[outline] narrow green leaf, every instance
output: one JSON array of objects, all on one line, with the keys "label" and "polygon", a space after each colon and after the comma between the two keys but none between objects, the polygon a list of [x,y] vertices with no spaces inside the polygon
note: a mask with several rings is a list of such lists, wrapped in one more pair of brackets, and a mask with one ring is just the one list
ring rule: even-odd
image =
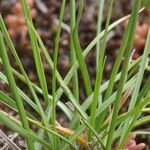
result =
[{"label": "narrow green leaf", "polygon": [[[7,53],[7,52],[4,42],[2,34],[0,32],[0,44],[1,56],[3,61],[4,67],[5,72],[8,79],[8,82],[10,86],[14,97],[16,101],[15,100],[19,114],[23,127],[28,131],[30,130],[28,122],[26,118],[26,115],[24,107],[22,101],[21,97],[19,96],[17,87],[15,81],[13,74],[10,69],[11,68]],[[33,143],[33,142],[30,138],[29,136],[28,138],[26,138],[28,146],[31,150],[34,150]]]},{"label": "narrow green leaf", "polygon": [[87,96],[89,96],[92,92],[92,87],[88,71],[86,64],[86,63],[83,56],[82,51],[80,44],[80,42],[78,36],[78,27],[81,17],[82,14],[84,1],[82,0],[80,0],[80,5],[77,18],[76,24],[73,30],[72,37],[74,45],[74,46],[76,53],[77,58],[80,68],[80,69],[84,83],[85,89]]},{"label": "narrow green leaf", "polygon": [[[105,0],[99,0],[99,7],[98,5],[99,9],[98,12],[97,27],[97,31],[96,35],[100,34],[102,26],[102,20],[103,16],[104,4]],[[99,57],[100,53],[100,49],[101,41],[99,40],[96,45],[96,68],[98,68]]]},{"label": "narrow green leaf", "polygon": [[[57,68],[58,54],[60,40],[61,30],[61,26],[63,19],[64,15],[64,11],[66,2],[66,0],[62,0],[60,12],[59,21],[58,29],[56,35],[55,42],[54,55],[53,59],[54,65],[52,73],[52,94],[53,98],[52,103],[53,107],[52,105],[52,119],[53,129],[55,132],[55,127],[56,111],[56,70]],[[52,145],[53,145],[53,149],[57,149],[57,140],[55,136],[51,139],[53,140]]]},{"label": "narrow green leaf", "polygon": [[[47,84],[45,75],[43,66],[42,61],[40,54],[39,48],[38,44],[37,39],[34,35],[29,25],[28,26],[29,32],[31,41],[32,49],[34,57],[34,59],[35,63],[38,76],[40,84],[41,87],[43,91],[43,95],[46,103],[48,104],[49,103],[48,94]],[[31,24],[33,24],[32,21],[32,19],[30,13],[29,8],[27,4],[26,0],[21,0],[21,2],[24,14],[26,19],[28,19]]]},{"label": "narrow green leaf", "polygon": [[128,40],[128,44],[126,48],[125,56],[125,60],[122,70],[122,72],[118,87],[118,90],[115,102],[113,109],[112,119],[111,120],[110,124],[108,137],[106,145],[106,150],[110,150],[111,148],[112,141],[113,135],[116,125],[116,120],[118,115],[119,107],[118,108],[122,94],[122,91],[124,84],[125,83],[128,71],[128,67],[130,56],[131,50],[133,42],[134,35],[136,23],[137,22],[137,18],[140,6],[141,5],[141,1],[140,0],[136,0],[138,1],[135,1],[133,11],[133,20],[132,22],[130,35]]},{"label": "narrow green leaf", "polygon": [[[70,50],[71,64],[74,65],[76,61],[76,55],[74,46],[73,41],[73,40],[72,36],[74,27],[75,27],[76,13],[75,0],[70,0],[70,30],[71,28],[70,35]],[[78,75],[77,70],[76,70],[73,77],[72,76],[72,81],[74,86],[73,87],[73,93],[77,100],[79,99],[79,94],[78,79]]]},{"label": "narrow green leaf", "polygon": [[[140,62],[140,67],[136,81],[135,86],[131,99],[129,106],[129,109],[127,110],[130,110],[134,108],[137,102],[138,103],[140,102],[138,101],[137,101],[138,96],[140,89],[144,73],[146,64],[146,59],[147,61],[148,54],[150,50],[150,28],[148,34],[148,35],[145,48],[144,51],[144,55],[143,53],[141,64]],[[123,133],[120,140],[119,144],[120,144],[119,146],[121,147],[125,141],[125,140],[131,129],[135,120],[138,118],[138,115],[135,115],[133,119],[133,121],[132,118],[127,119],[125,122],[123,129]],[[131,123],[130,120],[132,120]]]},{"label": "narrow green leaf", "polygon": [[110,0],[109,8],[107,9],[109,9],[106,22],[104,36],[102,42],[102,46],[100,50],[101,52],[99,56],[99,60],[97,68],[96,79],[96,81],[94,91],[91,107],[91,113],[90,111],[91,117],[90,121],[91,127],[92,125],[95,129],[95,119],[97,104],[98,106],[99,93],[101,86],[102,79],[104,66],[105,62],[104,64],[104,60],[105,52],[107,40],[107,34],[109,25],[112,12],[113,4],[114,1],[112,0]]}]

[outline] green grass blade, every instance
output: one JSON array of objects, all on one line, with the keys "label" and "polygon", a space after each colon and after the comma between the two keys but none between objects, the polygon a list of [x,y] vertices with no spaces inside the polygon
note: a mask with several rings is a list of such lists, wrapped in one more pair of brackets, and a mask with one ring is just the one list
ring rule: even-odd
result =
[{"label": "green grass blade", "polygon": [[[99,9],[98,12],[97,27],[97,31],[96,35],[98,36],[99,33],[100,35],[101,30],[102,26],[101,28],[102,24],[102,20],[104,7],[104,3],[105,1],[103,0],[99,0],[99,7],[98,5]],[[101,43],[100,45],[100,40],[99,40],[96,45],[96,68],[98,68],[99,57],[100,53],[100,47]]]},{"label": "green grass blade", "polygon": [[120,101],[120,99],[122,95],[122,91],[127,75],[128,71],[128,67],[130,56],[130,52],[132,47],[134,35],[135,29],[138,13],[141,3],[141,1],[135,1],[134,7],[133,10],[134,14],[133,17],[134,17],[132,22],[130,35],[128,40],[128,44],[126,48],[125,56],[125,60],[122,71],[121,78],[119,82],[118,89],[120,90],[118,90],[115,102],[113,109],[112,119],[111,120],[110,124],[108,137],[106,145],[106,150],[110,150],[111,148],[112,141],[113,135],[115,128],[116,124],[116,120],[118,115],[119,108],[118,108]]},{"label": "green grass blade", "polygon": [[82,13],[83,8],[83,4],[84,4],[83,0],[80,0],[80,5],[77,18],[76,24],[73,31],[72,36],[73,41],[75,50],[76,52],[77,59],[79,64],[83,80],[85,88],[85,90],[88,97],[92,92],[92,87],[88,71],[86,64],[86,63],[83,56],[82,51],[80,44],[80,42],[78,36],[78,24],[79,24]]},{"label": "green grass blade", "polygon": [[[105,30],[103,31],[94,38],[86,48],[83,53],[83,57],[85,57],[91,50],[95,45],[104,35]],[[128,15],[126,16],[121,18],[116,21],[109,26],[108,31],[109,32],[110,31],[118,25],[120,24],[129,18],[130,18],[130,15]],[[138,12],[140,13],[145,9],[143,8]]]},{"label": "green grass blade", "polygon": [[[73,115],[72,114],[72,113],[69,109],[63,102],[59,101],[57,101],[57,106],[66,114],[69,119],[71,119]],[[15,77],[17,77],[26,84],[27,84],[26,80],[25,80],[24,76],[23,76],[18,72],[16,70],[12,69],[14,74],[17,76]],[[38,86],[31,82],[32,85],[36,92],[40,93],[38,94],[43,94],[42,89],[38,87]],[[57,97],[59,96],[60,98],[61,93],[60,94],[58,89],[56,96],[56,98],[57,99],[60,99],[58,98]],[[49,94],[48,96],[50,100],[52,100],[52,96]]]},{"label": "green grass blade", "polygon": [[[75,0],[70,0],[70,53],[71,65],[73,66],[76,62],[77,61],[76,57],[76,53],[73,41],[73,31],[76,24],[76,4]],[[72,78],[73,89],[73,93],[76,98],[78,101],[79,103],[79,82],[78,77],[78,73],[77,69],[74,73],[73,77]]]},{"label": "green grass blade", "polygon": [[[61,87],[64,91],[67,96],[71,101],[75,107],[81,115],[81,116],[85,118],[87,117],[86,113],[83,112],[83,111],[77,102],[76,98],[75,98],[70,90],[66,85],[66,82],[69,82],[71,76],[69,75],[66,79],[66,81],[63,81],[59,73],[58,72],[57,70],[56,72],[56,76],[61,86]],[[32,29],[36,35],[40,44],[41,47],[48,62],[49,66],[53,69],[53,64],[52,60],[48,54],[46,49],[38,34],[32,25],[28,22]],[[63,91],[61,89],[59,89],[56,95],[56,100],[58,101],[61,95],[61,93],[59,93],[59,90],[61,90],[62,93]],[[71,75],[73,75],[74,68],[73,67],[71,72],[70,70]],[[51,112],[49,110],[48,115],[49,117]],[[69,80],[67,79],[68,77],[69,79]]]},{"label": "green grass blade", "polygon": [[[140,64],[140,67],[137,78],[135,85],[135,86],[131,99],[129,106],[129,109],[127,110],[130,110],[134,108],[137,102],[137,100],[141,85],[145,69],[147,57],[148,57],[148,54],[150,50],[150,31],[149,29],[146,45],[144,51],[144,53],[142,57],[142,60]],[[129,124],[131,118],[127,119],[125,122],[123,129],[123,133],[122,135],[119,144],[120,142],[120,146],[122,146],[125,141],[125,140],[127,137],[127,136],[131,129],[135,120],[137,119],[138,115],[135,115],[132,122]]]},{"label": "green grass blade", "polygon": [[[69,109],[63,102],[59,101],[58,100],[61,95],[61,93],[59,93],[60,89],[58,90],[57,91],[56,97],[57,101],[57,104],[60,109],[64,112],[69,119],[71,119],[73,115],[72,116],[72,112]],[[20,95],[34,110],[40,114],[39,110],[35,103],[20,89],[18,87],[18,90],[20,94]],[[25,77],[22,75],[17,71],[11,67],[13,74],[23,82],[28,85],[28,83]],[[29,81],[31,86],[35,89],[35,91],[41,94],[43,94],[42,90],[36,85],[30,81]],[[0,73],[0,78],[8,84],[8,82],[6,77],[1,71]],[[49,94],[48,96],[50,100],[52,100],[52,96]],[[2,61],[0,58],[0,62],[2,65]]]},{"label": "green grass blade", "polygon": [[[38,41],[46,58],[48,62],[48,63],[53,70],[53,62],[48,53],[47,50],[44,45],[39,35],[31,24],[29,22],[29,24],[36,35],[38,39]],[[84,58],[90,51],[94,46],[98,40],[102,38],[104,34],[104,31],[102,32],[90,43],[88,47],[84,50],[83,54]],[[68,73],[64,80],[65,81],[63,82],[68,84],[70,80],[74,74],[74,73],[78,66],[78,65],[77,61],[72,67]],[[108,30],[110,31],[111,30],[119,24],[123,22],[131,16],[128,16],[130,15],[126,16],[118,20],[109,26]],[[63,92],[61,88],[60,87],[57,93],[60,93],[58,94],[58,98],[57,100],[59,99],[62,93]],[[62,79],[58,72],[56,72],[56,76],[59,82],[62,80]]]},{"label": "green grass blade", "polygon": [[[150,96],[149,96],[145,98],[144,98],[141,103],[136,106],[136,107],[129,111],[125,113],[118,116],[117,118],[116,125],[118,125],[124,121],[126,119],[131,116],[135,114],[139,114],[139,111],[140,113],[142,108],[150,103]],[[103,123],[103,127],[102,125],[100,131],[101,129],[101,131],[105,129],[107,129],[105,128],[109,125],[108,122],[109,124],[108,120],[107,123],[106,121],[104,125]],[[121,136],[121,135],[122,134],[118,135]]]},{"label": "green grass blade", "polygon": [[[113,103],[115,99],[116,93],[115,91],[110,97],[106,100],[105,101],[97,110],[96,115],[97,118],[99,116],[97,115],[102,115],[101,113]],[[88,109],[92,102],[92,100],[93,94],[91,94],[85,101],[82,105],[82,107],[84,110],[85,112]],[[133,86],[131,85],[133,85],[135,81],[136,75],[132,77],[125,85],[123,91],[123,92],[128,88]],[[105,82],[101,87],[101,91],[100,89],[99,94],[100,95],[107,89],[108,85],[108,82],[110,81]],[[73,118],[72,122],[70,124],[71,129],[78,120],[78,117],[75,115]],[[120,78],[120,72],[116,77],[115,81],[118,81]],[[132,69],[130,68],[134,67],[134,65],[137,65],[137,60],[136,63],[134,61],[133,63],[129,69]]]},{"label": "green grass blade", "polygon": [[0,100],[3,104],[4,102],[5,104],[13,109],[16,109],[17,107],[15,101],[4,93],[5,92],[0,91]]},{"label": "green grass blade", "polygon": [[[76,61],[76,55],[74,46],[73,42],[72,33],[73,35],[73,30],[75,26],[76,14],[75,4],[75,0],[70,0],[70,30],[71,28],[70,35],[70,51],[71,61],[71,65],[74,65]],[[73,93],[77,100],[79,99],[79,94],[78,79],[78,74],[76,70],[73,77],[72,76],[73,88]]]},{"label": "green grass blade", "polygon": [[[8,82],[10,86],[14,97],[16,101],[15,100],[19,114],[23,127],[28,131],[30,130],[28,122],[26,118],[26,115],[25,110],[23,105],[22,100],[19,95],[18,92],[18,91],[15,81],[13,74],[10,69],[11,67],[9,62],[9,58],[8,57],[6,48],[4,42],[2,34],[0,32],[0,43],[1,55],[3,62],[3,64],[7,78],[8,78]],[[28,147],[32,150],[34,149],[33,142],[29,137],[25,140],[27,140]]]},{"label": "green grass blade", "polygon": [[113,5],[113,2],[115,1],[111,0],[109,6],[108,10],[109,8],[108,16],[106,22],[104,36],[102,42],[102,46],[100,50],[99,60],[97,68],[96,79],[96,81],[94,91],[91,107],[91,113],[90,111],[91,117],[90,121],[91,127],[92,125],[95,129],[95,117],[97,105],[98,105],[99,93],[101,86],[102,78],[103,74],[104,62],[104,58],[106,46],[107,40],[107,34],[110,21]]},{"label": "green grass blade", "polygon": [[[101,106],[97,109],[96,116],[97,118],[100,114],[101,116],[101,114],[104,110],[108,109],[110,105],[114,102],[117,94],[117,92],[114,92]],[[136,77],[136,74],[134,77],[129,80],[129,81],[125,83],[122,93],[126,91],[126,90],[134,85]]]},{"label": "green grass blade", "polygon": [[150,116],[145,116],[147,117],[144,117],[140,119],[139,119],[135,122],[134,127],[138,127],[142,125],[150,122]]},{"label": "green grass blade", "polygon": [[[66,1],[67,0],[63,0],[61,6],[59,19],[59,23],[57,32],[55,42],[54,55],[53,59],[54,63],[54,67],[52,73],[52,94],[53,98],[52,103],[53,107],[52,105],[52,119],[53,129],[55,132],[55,128],[56,112],[56,70],[57,68],[58,54],[60,40],[61,30],[61,25],[63,20],[64,14],[64,12]],[[57,149],[57,140],[55,136],[53,138],[53,149]]]},{"label": "green grass blade", "polygon": [[150,76],[146,81],[143,87],[139,93],[137,100],[138,98],[139,100],[143,98],[148,94],[149,96],[148,90],[149,92],[150,86]]},{"label": "green grass blade", "polygon": [[29,79],[28,78],[24,69],[19,58],[13,45],[6,29],[5,25],[1,16],[0,17],[0,26],[2,30],[6,40],[8,44],[9,45],[12,52],[19,67],[21,71],[25,78],[27,84],[32,94],[37,105],[41,116],[43,121],[47,127],[48,123],[46,119],[47,119],[43,109],[34,90],[34,89],[31,84]]},{"label": "green grass blade", "polygon": [[[40,84],[41,87],[43,91],[43,94],[46,104],[50,103],[49,102],[48,95],[48,91],[47,86],[46,79],[43,66],[42,64],[42,60],[41,58],[38,44],[37,39],[34,35],[29,25],[28,26],[29,32],[31,41],[32,49],[35,63],[38,76]],[[27,5],[27,4],[26,0],[21,0],[21,2],[24,14],[26,19],[28,19],[32,25],[32,21],[29,9]]]},{"label": "green grass blade", "polygon": [[[73,76],[73,72],[74,68],[73,67],[71,72],[70,70],[70,73],[68,77],[68,78],[67,77],[65,81],[64,81],[58,72],[57,70],[56,72],[56,76],[62,89],[63,89],[66,95],[70,100],[75,107],[81,115],[82,117],[86,118],[87,116],[85,112],[83,112],[83,111],[79,104],[78,103],[77,99],[75,98],[71,91],[66,84],[66,80],[69,78]],[[44,48],[44,53],[47,60],[49,66],[53,69],[53,65],[52,61],[50,57],[46,52],[46,50],[43,46],[44,45],[40,45],[43,47],[41,48]],[[37,32],[33,29],[35,28],[30,24],[31,27],[33,31],[35,31],[34,33],[35,33]],[[39,35],[38,38],[39,36],[39,42],[42,42],[40,39]],[[76,67],[75,65],[74,67]],[[57,100],[59,100],[58,98]],[[76,64],[77,66],[77,63]],[[59,96],[60,98],[60,95]]]},{"label": "green grass blade", "polygon": [[[3,21],[2,16],[0,16],[0,27],[5,37],[6,41],[8,44],[11,50],[18,65],[22,73],[25,78],[27,84],[30,90],[37,105],[38,109],[38,110],[34,108],[31,100],[30,103],[29,102],[29,98],[23,93],[21,92],[23,91],[18,90],[23,94],[21,94],[24,98],[25,96],[25,99],[35,110],[40,113],[41,116],[44,123],[46,124],[46,116],[42,107],[36,94],[33,87],[32,86],[30,81],[26,73],[20,60],[13,44],[14,43],[12,43],[7,30]],[[14,71],[13,69],[12,71]],[[48,126],[48,123],[47,124]]]},{"label": "green grass blade", "polygon": [[[108,101],[106,100],[107,102],[106,103],[104,102],[105,105],[102,104],[103,107],[99,107],[97,112],[100,112],[96,115],[97,117],[99,113],[99,116],[103,110],[104,111],[105,106],[111,106],[109,105],[114,102],[115,96],[116,96],[115,93],[111,96],[110,97],[109,99],[108,97]],[[93,94],[91,94],[85,101],[82,105],[82,108],[86,111],[89,107],[91,105]],[[139,59],[133,61],[130,65],[129,67],[129,71],[133,68],[138,65],[141,60],[141,57],[137,58]],[[104,82],[101,87],[101,90],[99,91],[99,95],[102,93],[106,90],[108,86],[109,80],[105,82]],[[78,120],[78,116],[75,114],[72,121],[70,122],[70,126],[72,129]],[[127,89],[126,87],[129,87],[134,84],[135,80],[135,76],[133,79],[132,78],[130,83],[130,79],[127,83],[127,86],[126,85],[125,83],[125,88],[124,88],[123,92]],[[120,78],[121,73],[118,73],[115,79],[115,82],[117,82]],[[108,105],[107,104],[108,102]]]},{"label": "green grass blade", "polygon": [[148,96],[144,98],[141,102],[142,103],[140,103],[131,110],[127,112],[126,113],[119,116],[118,119],[118,123],[117,124],[121,123],[123,121],[127,118],[132,115],[137,114],[140,112],[141,112],[142,108],[149,104],[150,102],[150,96]]},{"label": "green grass blade", "polygon": [[[104,109],[108,109],[109,106],[114,102],[116,95],[116,93],[114,93],[111,97],[110,95],[110,99],[109,97],[97,110],[96,113],[96,117],[97,117],[104,111],[106,110]],[[133,77],[126,83],[124,87],[123,92],[130,87],[133,86],[134,82],[135,83],[136,76]],[[81,128],[82,129],[80,133],[79,131],[78,135],[77,133],[73,136],[72,137],[70,140],[73,139],[83,132],[84,129],[85,131],[86,125],[83,125],[83,124],[79,126],[77,130]],[[90,118],[88,116],[87,120],[88,122]],[[74,119],[77,120],[78,120],[78,118]],[[103,128],[104,129],[107,127]]]},{"label": "green grass blade", "polygon": [[[120,64],[122,60],[123,55],[125,50],[125,46],[126,47],[130,31],[131,22],[132,16],[129,21],[129,24],[125,32],[122,42],[121,46],[118,52],[116,60],[112,70],[109,82],[108,87],[105,94],[104,99],[104,101],[111,95],[115,81],[115,78],[119,69]],[[106,115],[106,112],[104,112],[100,117],[99,115],[98,121],[97,121],[99,125],[99,127],[97,129],[98,132],[99,128],[101,125]]]}]

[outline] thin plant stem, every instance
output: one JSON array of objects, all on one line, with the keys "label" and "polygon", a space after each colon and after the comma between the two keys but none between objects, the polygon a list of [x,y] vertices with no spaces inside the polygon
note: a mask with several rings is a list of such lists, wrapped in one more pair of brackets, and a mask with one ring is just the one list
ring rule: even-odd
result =
[{"label": "thin plant stem", "polygon": [[[71,58],[71,64],[74,65],[76,61],[76,55],[74,46],[73,42],[72,33],[73,35],[73,30],[75,26],[76,14],[75,4],[75,0],[70,0],[70,30],[71,28],[70,35],[70,50],[71,56],[70,54]],[[73,87],[73,91],[74,95],[78,101],[79,97],[79,93],[78,80],[78,74],[76,70],[74,73],[74,76],[72,77]]]},{"label": "thin plant stem", "polygon": [[[61,6],[59,21],[58,30],[56,36],[55,42],[54,55],[53,62],[54,60],[54,66],[52,74],[52,94],[53,98],[52,103],[53,107],[52,108],[52,119],[53,129],[55,132],[55,128],[56,112],[56,74],[57,64],[58,56],[59,44],[60,40],[61,28],[62,21],[63,19],[65,6],[66,0],[63,0]],[[57,140],[55,136],[53,136],[53,149],[57,149]]]},{"label": "thin plant stem", "polygon": [[[105,0],[100,0],[98,1],[99,3],[98,17],[97,22],[97,34],[95,35],[97,35],[101,32],[102,24],[103,15],[104,5]],[[96,45],[96,68],[98,68],[99,57],[100,53],[100,49],[101,41],[99,40]]]}]

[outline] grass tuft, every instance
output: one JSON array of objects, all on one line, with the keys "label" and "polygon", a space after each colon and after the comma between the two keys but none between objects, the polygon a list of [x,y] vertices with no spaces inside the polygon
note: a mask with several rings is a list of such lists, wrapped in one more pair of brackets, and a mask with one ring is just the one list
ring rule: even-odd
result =
[{"label": "grass tuft", "polygon": [[[113,8],[114,0],[109,0],[108,9],[108,13],[105,25],[105,29],[102,31],[103,18],[104,14],[103,10],[106,4],[105,0],[98,0],[98,7],[97,30],[95,38],[90,42],[86,48],[81,48],[80,34],[78,32],[80,28],[80,24],[84,10],[84,0],[80,0],[80,4],[74,0],[70,0],[68,4],[66,0],[61,0],[59,19],[54,46],[53,60],[51,57],[38,32],[34,26],[26,0],[21,0],[22,9],[26,22],[30,38],[32,53],[33,51],[34,61],[38,78],[39,86],[38,86],[30,80],[20,59],[13,43],[9,35],[2,16],[0,14],[0,65],[4,68],[0,72],[0,80],[7,84],[12,92],[12,96],[8,95],[5,91],[0,90],[0,102],[19,114],[19,120],[0,109],[0,122],[15,132],[24,137],[27,143],[27,149],[32,150],[53,149],[51,150],[60,149],[66,150],[71,149],[97,149],[110,150],[114,148],[117,143],[117,149],[124,149],[124,146],[128,140],[129,135],[134,132],[140,135],[149,135],[149,132],[136,130],[136,128],[150,122],[149,110],[150,98],[150,77],[146,78],[144,75],[145,71],[149,72],[150,68],[147,62],[148,56],[150,52],[150,30],[149,30],[143,54],[135,60],[132,60],[132,50],[135,32],[139,14],[145,9],[141,8],[141,0],[134,1],[133,7],[130,15],[125,16],[110,24]],[[66,6],[67,4],[70,8],[69,12],[70,16],[69,24],[70,22],[69,43],[71,68],[63,79],[57,68],[59,50],[63,20]],[[108,80],[105,80],[104,70],[107,63],[107,52],[106,54],[108,32],[110,31],[128,19],[128,24],[125,30],[120,47],[119,49]],[[94,47],[96,55],[95,62],[95,66],[96,80],[92,87],[91,77],[88,66],[86,63],[86,56],[91,52]],[[42,58],[44,58],[52,71],[52,93],[49,93]],[[68,118],[68,126],[64,127],[57,122],[57,109],[61,109],[62,113]],[[80,82],[79,77],[81,75],[86,95],[84,102],[80,100]],[[15,79],[26,84],[31,97],[25,93]],[[11,52],[18,67],[19,71],[11,66],[11,61],[9,58],[9,52]],[[120,111],[124,108],[124,103],[129,103],[129,107],[125,112]],[[64,103],[62,100],[62,94],[65,94],[68,102]],[[44,100],[44,106],[41,104],[39,95],[42,95]],[[69,86],[70,81],[74,84],[72,91]],[[29,110],[28,107],[32,107],[36,114]],[[37,130],[32,129],[32,125],[36,126]],[[124,58],[123,65],[121,64]],[[146,80],[145,84],[142,83]]]}]

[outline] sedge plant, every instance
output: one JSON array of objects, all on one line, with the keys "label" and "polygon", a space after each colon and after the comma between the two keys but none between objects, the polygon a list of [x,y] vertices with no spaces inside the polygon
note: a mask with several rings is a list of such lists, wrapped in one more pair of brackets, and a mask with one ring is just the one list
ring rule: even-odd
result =
[{"label": "sedge plant", "polygon": [[[0,14],[0,63],[3,69],[0,73],[0,79],[8,85],[11,91],[12,95],[7,95],[5,91],[0,90],[0,102],[19,114],[19,119],[15,118],[2,110],[0,110],[0,122],[24,138],[26,142],[26,148],[30,150],[40,150],[44,149],[51,150],[64,149],[62,150],[75,149],[75,150],[82,149],[99,149],[110,150],[114,148],[123,149],[129,136],[132,132],[149,135],[149,131],[136,131],[136,128],[150,122],[150,115],[143,115],[144,112],[150,113],[149,105],[150,101],[150,77],[146,78],[143,86],[142,81],[145,77],[143,72],[150,70],[147,62],[150,51],[150,30],[149,30],[143,54],[135,60],[132,60],[132,48],[135,30],[138,17],[143,10],[142,6],[149,7],[149,0],[135,0],[130,14],[119,19],[110,25],[110,23],[114,0],[109,0],[108,6],[109,10],[106,19],[105,29],[102,32],[102,20],[105,4],[105,0],[98,0],[98,6],[99,8],[97,22],[97,30],[96,37],[90,42],[86,48],[82,48],[78,31],[80,27],[80,22],[84,9],[84,0],[80,0],[78,8],[75,0],[69,0],[70,14],[70,23],[69,42],[71,67],[66,76],[63,78],[57,68],[58,55],[63,21],[65,8],[67,4],[65,0],[61,0],[61,5],[58,25],[54,45],[54,55],[52,59],[38,32],[34,26],[26,0],[20,0],[28,29],[35,66],[39,84],[38,86],[30,80],[24,66],[10,37],[2,16]],[[103,81],[105,76],[104,71],[107,61],[106,49],[107,45],[107,36],[109,31],[128,19],[128,24],[123,35],[122,41],[112,68],[109,79]],[[94,85],[92,85],[89,72],[89,68],[86,63],[86,57],[94,48],[96,55],[95,62],[96,80]],[[44,56],[47,63],[52,74],[52,93],[49,93],[46,78],[45,69],[44,71],[42,56]],[[68,119],[68,127],[63,127],[57,120],[57,113],[56,109],[60,109]],[[78,69],[80,70],[86,95],[86,99],[83,101],[80,100],[79,74]],[[26,94],[17,83],[16,79],[27,85],[28,89],[32,96]],[[19,71],[12,66],[9,57],[9,53],[12,53],[16,64],[18,65]],[[129,108],[124,112],[120,111],[128,99]],[[61,96],[65,94],[70,105],[63,102]],[[40,117],[36,117],[33,112],[26,109],[29,105]],[[46,107],[41,104],[41,100],[38,96],[39,94],[43,96],[43,101]],[[73,82],[73,91],[69,87],[69,82]],[[36,126],[37,130],[32,129],[32,125]],[[123,65],[121,64],[124,58]]]}]

